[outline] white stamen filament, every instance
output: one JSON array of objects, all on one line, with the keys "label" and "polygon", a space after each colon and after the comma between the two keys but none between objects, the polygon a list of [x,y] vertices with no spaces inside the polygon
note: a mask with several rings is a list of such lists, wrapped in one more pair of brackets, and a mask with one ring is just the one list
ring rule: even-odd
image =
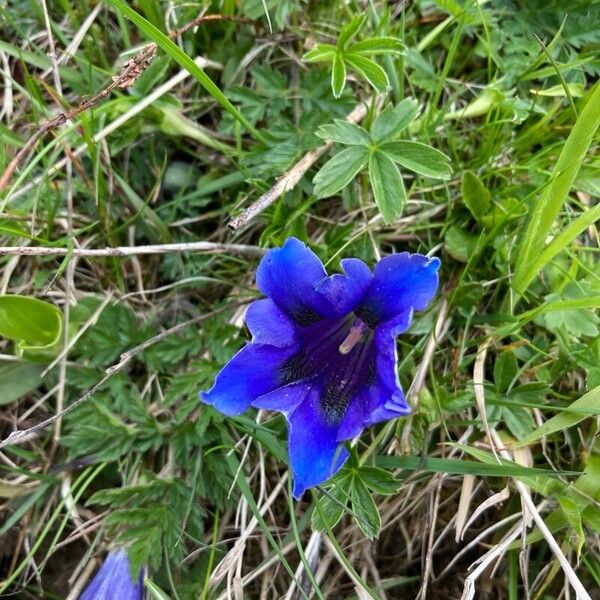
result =
[{"label": "white stamen filament", "polygon": [[352,326],[348,334],[344,340],[340,345],[338,349],[341,354],[345,355],[349,353],[356,345],[361,339],[367,327],[362,321],[358,321],[357,323]]}]

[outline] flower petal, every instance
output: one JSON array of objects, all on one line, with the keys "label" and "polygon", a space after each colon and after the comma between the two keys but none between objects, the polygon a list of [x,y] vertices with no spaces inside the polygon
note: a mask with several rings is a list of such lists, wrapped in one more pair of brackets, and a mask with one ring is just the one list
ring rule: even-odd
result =
[{"label": "flower petal", "polygon": [[370,285],[373,277],[370,270],[364,262],[356,258],[342,260],[341,265],[345,274],[335,274],[325,279],[318,285],[317,289],[318,293],[325,297],[333,308],[336,316],[342,316],[352,311],[359,305]]},{"label": "flower petal", "polygon": [[143,570],[140,570],[137,583],[133,581],[131,577],[129,560],[126,551],[122,549],[108,554],[104,562],[92,581],[80,596],[80,600],[113,600],[117,598],[124,600],[143,600]]},{"label": "flower petal", "polygon": [[319,391],[317,387],[312,387],[305,399],[297,408],[287,415],[289,426],[289,456],[290,464],[293,475],[293,495],[296,499],[300,498],[306,489],[321,484],[336,473],[346,461],[349,455],[347,449],[341,444],[337,442],[337,425],[327,423],[320,405]]},{"label": "flower petal", "polygon": [[259,290],[269,297],[284,311],[301,325],[307,325],[316,321],[321,316],[331,315],[331,305],[324,296],[318,293],[316,289],[320,282],[326,278],[327,274],[321,261],[306,245],[295,238],[291,237],[287,239],[283,247],[270,250],[262,259],[256,272],[256,284]]},{"label": "flower petal", "polygon": [[365,425],[369,425],[408,414],[410,410],[401,387],[397,370],[397,356],[396,337],[408,329],[412,320],[412,308],[399,313],[394,319],[380,325],[376,328],[374,341],[376,355],[375,368],[376,374],[375,383],[370,391],[370,397],[371,401]]},{"label": "flower petal", "polygon": [[245,322],[253,337],[252,340],[256,343],[267,344],[279,347],[284,347],[293,343],[296,330],[294,322],[269,298],[254,301],[248,308],[245,318]]},{"label": "flower petal", "polygon": [[375,357],[373,366],[374,372],[374,380],[360,389],[350,402],[347,410],[340,424],[337,440],[342,441],[352,439],[360,434],[364,428],[376,423],[406,415],[410,412],[410,408],[406,402],[397,373],[396,336],[408,329],[412,318],[412,310],[401,313],[394,319],[378,326],[375,331],[374,341]]},{"label": "flower petal", "polygon": [[305,399],[312,389],[312,385],[309,383],[302,382],[287,385],[280,387],[257,398],[251,405],[257,408],[271,410],[278,410],[285,414],[289,414]]},{"label": "flower petal", "polygon": [[236,415],[246,411],[255,399],[281,386],[279,369],[287,359],[298,350],[295,346],[280,348],[271,345],[259,344],[248,344],[233,357],[223,368],[216,377],[214,385],[209,391],[200,393],[200,399],[204,402],[211,405],[224,414],[229,415]]},{"label": "flower petal", "polygon": [[435,293],[438,285],[438,270],[441,264],[438,258],[429,258],[423,255],[404,252],[385,257],[375,266],[373,281],[363,300],[359,309],[355,311],[357,315],[371,326],[393,319],[399,314],[410,309],[417,310],[424,310]]}]

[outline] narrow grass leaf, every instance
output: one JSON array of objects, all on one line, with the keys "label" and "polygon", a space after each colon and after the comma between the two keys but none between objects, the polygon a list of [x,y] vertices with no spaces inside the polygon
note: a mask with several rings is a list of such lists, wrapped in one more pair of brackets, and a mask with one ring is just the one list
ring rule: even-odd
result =
[{"label": "narrow grass leaf", "polygon": [[523,294],[539,271],[531,269],[531,264],[535,261],[539,264],[537,257],[541,254],[545,238],[550,232],[554,222],[564,204],[600,122],[600,83],[589,92],[586,105],[581,112],[564,145],[552,172],[549,183],[532,206],[529,219],[517,253],[512,285],[519,294]]},{"label": "narrow grass leaf", "polygon": [[194,76],[209,94],[247,130],[256,140],[267,143],[263,137],[231,102],[200,66],[169,38],[147,20],[139,14],[123,0],[109,0],[110,4],[126,16],[145,34],[181,66]]},{"label": "narrow grass leaf", "polygon": [[[500,464],[496,462],[492,464],[458,459],[428,458],[423,460],[421,456],[376,456],[376,465],[385,469],[395,468],[428,472],[439,472],[460,475],[468,474],[495,477],[535,477],[542,476],[555,478],[565,474],[565,472],[555,471],[531,467],[525,467],[514,464]],[[567,474],[579,474],[577,473],[567,472]]]},{"label": "narrow grass leaf", "polygon": [[600,203],[594,207],[585,211],[581,214],[564,229],[539,253],[533,256],[531,262],[526,267],[524,275],[524,280],[529,282],[533,280],[538,273],[558,254],[564,249],[576,238],[591,225],[600,219]]},{"label": "narrow grass leaf", "polygon": [[[571,427],[577,424],[589,416],[589,414],[573,412],[564,412],[554,416],[523,439],[513,446],[518,447],[528,446],[535,443],[544,437],[560,431],[566,430]],[[581,409],[598,411],[596,414],[600,415],[600,385],[585,394],[570,405],[570,409]]]}]

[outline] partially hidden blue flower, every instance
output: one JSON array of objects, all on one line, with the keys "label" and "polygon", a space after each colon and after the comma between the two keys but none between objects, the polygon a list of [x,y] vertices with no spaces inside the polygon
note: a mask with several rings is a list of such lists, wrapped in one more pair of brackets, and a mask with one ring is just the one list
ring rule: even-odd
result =
[{"label": "partially hidden blue flower", "polygon": [[294,481],[293,494],[298,499],[307,488],[320,484],[338,471],[350,455],[343,442],[357,437],[365,427],[410,413],[397,374],[396,336],[410,328],[413,312],[426,309],[438,286],[439,259],[405,252],[388,256],[377,263],[373,272],[358,258],[342,259],[343,274],[328,275],[321,261],[305,244],[292,237],[282,247],[270,250],[261,261],[256,274],[256,286],[268,297],[251,303],[246,315],[246,322],[253,339],[227,363],[217,376],[213,388],[200,394],[201,400],[227,415],[238,415],[250,407],[280,411],[287,417],[289,432],[289,458]]},{"label": "partially hidden blue flower", "polygon": [[80,600],[143,600],[143,580],[144,576],[143,569],[140,570],[137,581],[132,580],[130,564],[127,553],[124,549],[109,552],[101,567],[91,582],[80,597]]}]

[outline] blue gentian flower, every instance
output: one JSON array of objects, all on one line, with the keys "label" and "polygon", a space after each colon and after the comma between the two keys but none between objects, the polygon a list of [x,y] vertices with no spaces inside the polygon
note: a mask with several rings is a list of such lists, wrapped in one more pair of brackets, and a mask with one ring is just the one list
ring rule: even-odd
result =
[{"label": "blue gentian flower", "polygon": [[140,570],[137,582],[132,579],[129,560],[125,549],[109,552],[99,571],[80,597],[80,600],[143,600],[143,570]]},{"label": "blue gentian flower", "polygon": [[321,483],[337,472],[350,455],[343,442],[357,437],[365,427],[410,413],[397,374],[396,336],[408,329],[414,312],[426,309],[438,286],[439,259],[405,252],[388,256],[377,263],[373,272],[358,258],[341,260],[344,274],[328,275],[321,261],[305,244],[295,238],[289,238],[282,247],[270,250],[261,261],[256,274],[256,286],[268,297],[254,302],[247,311],[246,322],[253,339],[227,363],[217,376],[213,388],[200,394],[201,399],[226,415],[238,415],[250,407],[281,411],[287,418],[289,429],[289,458],[294,481],[293,494],[298,499],[306,489]]}]

